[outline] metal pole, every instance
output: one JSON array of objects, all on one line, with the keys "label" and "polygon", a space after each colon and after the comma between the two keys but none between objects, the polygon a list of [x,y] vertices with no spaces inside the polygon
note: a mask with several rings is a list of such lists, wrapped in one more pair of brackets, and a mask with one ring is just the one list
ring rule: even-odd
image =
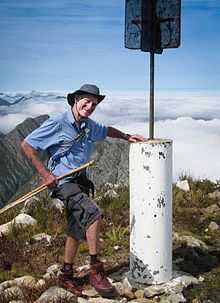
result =
[{"label": "metal pole", "polygon": [[150,101],[149,118],[149,139],[154,139],[154,51],[151,51],[150,54]]}]

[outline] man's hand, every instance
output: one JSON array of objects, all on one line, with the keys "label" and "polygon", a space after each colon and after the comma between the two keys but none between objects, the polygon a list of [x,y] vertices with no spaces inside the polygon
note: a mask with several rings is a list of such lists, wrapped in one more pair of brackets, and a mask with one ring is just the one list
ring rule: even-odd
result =
[{"label": "man's hand", "polygon": [[54,176],[51,172],[47,171],[41,174],[43,182],[43,184],[47,185],[49,187],[55,187],[58,183],[58,181],[55,175]]},{"label": "man's hand", "polygon": [[136,134],[132,135],[128,135],[128,139],[126,139],[130,142],[141,142],[146,141],[146,137],[145,139],[143,136]]}]

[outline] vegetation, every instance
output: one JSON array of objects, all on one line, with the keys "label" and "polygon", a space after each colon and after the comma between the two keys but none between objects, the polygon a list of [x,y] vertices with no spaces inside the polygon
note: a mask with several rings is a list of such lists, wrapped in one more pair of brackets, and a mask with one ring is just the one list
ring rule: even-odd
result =
[{"label": "vegetation", "polygon": [[[214,183],[208,180],[195,180],[191,177],[183,174],[180,179],[188,179],[190,187],[190,191],[186,192],[182,191],[175,184],[173,187],[173,215],[174,231],[181,235],[189,235],[201,240],[210,248],[207,252],[197,248],[189,248],[186,244],[174,245],[174,260],[179,257],[184,261],[177,263],[180,269],[193,274],[198,277],[202,275],[204,281],[196,287],[186,291],[187,302],[198,303],[206,302],[206,300],[212,300],[209,302],[220,302],[220,229],[214,231],[209,228],[210,221],[214,221],[220,225],[220,212],[216,210],[220,207],[220,197],[209,195],[220,188],[219,182]],[[40,201],[36,203],[36,207],[31,210],[31,214],[38,222],[36,227],[25,229],[13,226],[8,237],[0,237],[0,282],[14,278],[23,275],[31,275],[39,278],[43,275],[48,267],[55,263],[62,263],[63,259],[63,251],[65,239],[65,214],[58,211],[51,207],[51,200],[45,193],[40,195]],[[96,193],[96,202],[103,210],[104,215],[103,222],[101,249],[101,255],[105,259],[109,268],[122,264],[128,263],[129,249],[129,197],[128,188],[124,186],[114,187],[107,185]],[[88,246],[84,241],[80,247],[80,251],[77,260],[77,265],[85,264],[88,253]],[[21,207],[10,210],[0,217],[0,224],[5,223],[15,217]],[[53,240],[50,244],[46,241],[37,242],[32,237],[39,233],[46,233],[53,236]],[[105,195],[109,189],[116,192],[116,195]],[[30,302],[33,302],[36,297],[33,293]]]}]

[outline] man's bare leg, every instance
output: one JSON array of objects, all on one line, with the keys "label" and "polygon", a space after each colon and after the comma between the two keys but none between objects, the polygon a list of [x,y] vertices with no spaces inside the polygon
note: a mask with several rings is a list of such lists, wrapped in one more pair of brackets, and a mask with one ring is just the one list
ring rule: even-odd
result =
[{"label": "man's bare leg", "polygon": [[101,219],[99,219],[94,222],[94,223],[90,225],[86,232],[86,237],[89,248],[89,251],[90,255],[96,255],[98,253],[99,243],[99,235],[100,231]]},{"label": "man's bare leg", "polygon": [[79,245],[79,241],[72,237],[68,236],[66,240],[65,246],[64,261],[66,263],[73,264],[76,256]]}]

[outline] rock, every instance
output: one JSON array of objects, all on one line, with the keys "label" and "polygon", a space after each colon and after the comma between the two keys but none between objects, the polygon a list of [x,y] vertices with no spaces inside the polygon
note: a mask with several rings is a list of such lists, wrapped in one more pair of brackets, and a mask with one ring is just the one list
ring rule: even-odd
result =
[{"label": "rock", "polygon": [[55,275],[60,271],[61,267],[61,265],[59,264],[56,264],[52,265],[47,269],[46,273],[52,274]]},{"label": "rock", "polygon": [[89,303],[89,301],[84,298],[80,297],[78,297],[77,300],[78,303]]},{"label": "rock", "polygon": [[91,289],[86,289],[82,291],[82,294],[88,297],[95,297],[99,296],[99,295],[95,289],[93,288],[89,288]]},{"label": "rock", "polygon": [[188,180],[180,180],[182,181],[177,181],[176,186],[180,189],[187,192],[188,191],[190,191],[190,188]]},{"label": "rock", "polygon": [[138,299],[137,299],[129,301],[129,303],[132,303],[130,302],[135,303],[153,303],[157,302],[146,298],[140,298]]},{"label": "rock", "polygon": [[119,301],[113,299],[109,299],[100,297],[96,298],[90,298],[89,301],[91,303],[119,303]]},{"label": "rock", "polygon": [[134,294],[137,299],[141,299],[144,298],[144,290],[142,289],[138,289],[137,292],[136,290]]},{"label": "rock", "polygon": [[106,193],[105,191],[104,197],[107,198],[113,199],[114,198],[118,198],[119,197],[118,193],[114,190],[113,189],[109,189],[109,191],[108,189]]},{"label": "rock", "polygon": [[212,199],[220,199],[220,191],[219,190],[215,190],[214,192],[208,194],[208,197]]},{"label": "rock", "polygon": [[114,250],[117,251],[120,249],[120,246],[116,245],[115,247],[114,245]]},{"label": "rock", "polygon": [[64,302],[73,303],[77,302],[77,298],[70,292],[62,288],[61,288],[54,286],[46,290],[35,302],[38,303],[46,303],[50,302],[57,303]]},{"label": "rock", "polygon": [[127,267],[123,267],[121,268],[117,271],[109,275],[110,278],[114,281],[119,282],[123,280],[129,270],[129,268]]},{"label": "rock", "polygon": [[2,291],[10,287],[17,286],[17,284],[15,280],[7,280],[9,281],[5,281],[0,284],[0,291]]},{"label": "rock", "polygon": [[33,218],[30,216],[26,214],[19,214],[12,220],[7,223],[0,225],[0,235],[2,234],[7,235],[13,227],[20,227],[25,228],[29,226],[33,226],[37,224],[37,221]]},{"label": "rock", "polygon": [[9,301],[14,300],[25,300],[24,295],[21,289],[17,286],[13,286],[13,287],[8,288],[4,290],[3,294],[3,298],[9,302]]},{"label": "rock", "polygon": [[122,283],[120,282],[114,282],[116,283],[112,283],[116,290],[119,295],[122,296],[124,295],[124,288]]},{"label": "rock", "polygon": [[127,277],[125,277],[122,282],[123,288],[123,292],[124,296],[125,296],[130,299],[133,299],[135,296],[133,292],[133,287]]},{"label": "rock", "polygon": [[161,302],[186,302],[181,300],[186,299],[182,296],[182,292],[184,288],[189,286],[190,285],[199,283],[198,279],[190,275],[187,275],[180,272],[175,272],[173,273],[174,277],[173,279],[165,283],[158,285],[153,285],[149,286],[144,289],[144,296],[148,298],[151,298],[156,296],[160,296],[164,294],[166,295],[163,300],[165,300]]},{"label": "rock", "polygon": [[44,279],[40,279],[36,282],[35,287],[35,289],[41,289],[45,287],[46,283]]},{"label": "rock", "polygon": [[38,197],[34,196],[26,200],[23,206],[23,207],[20,212],[21,213],[32,215],[33,213],[36,209],[38,205],[39,200],[40,201]]},{"label": "rock", "polygon": [[213,204],[207,207],[202,209],[203,214],[207,217],[211,215],[212,215],[216,214],[220,212],[220,208],[217,204]]},{"label": "rock", "polygon": [[199,282],[202,282],[206,279],[200,275],[198,279]]},{"label": "rock", "polygon": [[37,282],[35,278],[31,276],[24,276],[22,277],[16,278],[14,279],[19,287],[21,287],[34,288],[36,284],[36,282]]},{"label": "rock", "polygon": [[53,199],[52,198],[51,203],[50,205],[54,208],[56,209],[61,213],[63,213],[64,209],[64,203],[59,199]]},{"label": "rock", "polygon": [[187,245],[188,247],[197,248],[201,248],[207,251],[208,247],[204,242],[200,240],[195,238],[196,237],[185,235],[179,235],[178,233],[174,233],[174,241],[178,243],[183,243]]},{"label": "rock", "polygon": [[51,242],[51,238],[53,237],[45,233],[41,233],[34,235],[32,238],[33,240],[38,241],[45,241],[49,243]]},{"label": "rock", "polygon": [[172,294],[168,296],[161,297],[160,299],[160,303],[177,303],[186,302],[186,300],[183,295],[182,293],[180,294]]},{"label": "rock", "polygon": [[217,222],[211,221],[208,227],[208,228],[210,231],[214,231],[219,230],[220,226],[216,223]]},{"label": "rock", "polygon": [[158,295],[163,295],[161,294],[165,293],[165,286],[164,284],[162,285],[153,285],[148,287],[144,289],[144,295],[146,298],[150,298],[155,296]]}]

